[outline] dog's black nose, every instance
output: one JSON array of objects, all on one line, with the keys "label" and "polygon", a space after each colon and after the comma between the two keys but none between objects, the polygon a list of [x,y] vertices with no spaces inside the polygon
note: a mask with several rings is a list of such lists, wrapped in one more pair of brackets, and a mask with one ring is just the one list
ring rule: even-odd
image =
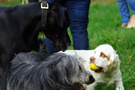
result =
[{"label": "dog's black nose", "polygon": [[95,80],[92,75],[91,77],[90,75],[89,80],[86,84],[90,84],[94,82]]}]

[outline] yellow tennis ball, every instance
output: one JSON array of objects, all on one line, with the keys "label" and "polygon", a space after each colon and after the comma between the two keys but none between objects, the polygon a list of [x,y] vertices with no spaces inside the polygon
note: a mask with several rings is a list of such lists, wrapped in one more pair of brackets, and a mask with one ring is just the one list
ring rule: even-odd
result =
[{"label": "yellow tennis ball", "polygon": [[99,70],[101,68],[92,63],[90,63],[90,66],[91,70],[96,71],[94,70]]}]

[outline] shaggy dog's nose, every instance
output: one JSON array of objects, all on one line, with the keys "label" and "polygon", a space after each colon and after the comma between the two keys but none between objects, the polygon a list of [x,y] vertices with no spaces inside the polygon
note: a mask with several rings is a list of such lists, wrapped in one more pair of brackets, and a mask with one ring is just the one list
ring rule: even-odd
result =
[{"label": "shaggy dog's nose", "polygon": [[86,84],[90,84],[94,82],[95,80],[92,75],[91,77],[90,75],[89,80]]}]

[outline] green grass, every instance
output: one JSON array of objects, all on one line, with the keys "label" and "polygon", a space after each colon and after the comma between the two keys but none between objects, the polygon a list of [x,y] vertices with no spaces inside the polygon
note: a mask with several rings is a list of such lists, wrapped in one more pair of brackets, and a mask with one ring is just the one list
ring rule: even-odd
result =
[{"label": "green grass", "polygon": [[[121,69],[123,77],[123,81],[125,89],[126,90],[135,90],[135,53],[135,29],[124,29],[120,28],[121,24],[122,24],[119,12],[118,7],[116,3],[116,2],[104,4],[95,2],[91,4],[91,7],[89,13],[89,20],[88,29],[89,41],[90,49],[94,49],[95,48],[99,45],[107,43],[113,46],[116,50],[119,55],[119,56],[121,60]],[[107,88],[103,87],[98,88],[98,90],[114,90],[114,86],[111,86]],[[19,2],[15,3],[6,3],[0,4],[0,6],[5,6],[3,5],[8,6],[12,5],[19,4],[22,2]],[[67,49],[73,49],[73,42],[72,45]],[[70,37],[72,38],[70,32],[69,30]]]},{"label": "green grass", "polygon": [[21,4],[21,1],[19,0],[16,2],[8,2],[0,3],[0,6],[12,6]]},{"label": "green grass", "polygon": [[[120,28],[121,24],[122,24],[119,12],[118,7],[116,3],[112,3],[105,5],[107,4],[96,3],[92,3],[91,6],[89,13],[89,20],[88,29],[89,45],[90,49],[94,49],[95,48],[99,45],[107,43],[113,46],[119,55],[121,62],[121,69],[123,77],[123,81],[125,90],[135,90],[135,54],[135,29],[124,29]],[[103,87],[98,88],[97,90],[114,90],[114,86],[111,86],[107,88]],[[72,45],[69,49],[73,49]]]},{"label": "green grass", "polygon": [[[106,43],[107,43],[113,46],[116,50],[119,55],[119,56],[121,60],[121,69],[123,76],[123,81],[125,89],[126,90],[135,90],[135,59],[134,61],[135,55],[135,29],[124,29],[120,28],[122,22],[120,17],[119,12],[117,5],[117,4],[114,3],[112,4],[103,5],[99,4],[92,4],[90,9],[89,16],[89,20],[88,29],[89,39],[90,49],[93,49],[99,45]],[[103,90],[110,90],[110,88],[107,89],[103,88]]]}]

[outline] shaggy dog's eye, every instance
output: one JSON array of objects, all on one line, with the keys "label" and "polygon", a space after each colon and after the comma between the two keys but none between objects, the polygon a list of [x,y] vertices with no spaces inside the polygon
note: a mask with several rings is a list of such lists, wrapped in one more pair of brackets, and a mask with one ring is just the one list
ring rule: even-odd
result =
[{"label": "shaggy dog's eye", "polygon": [[79,69],[81,72],[82,69],[79,65]]}]

